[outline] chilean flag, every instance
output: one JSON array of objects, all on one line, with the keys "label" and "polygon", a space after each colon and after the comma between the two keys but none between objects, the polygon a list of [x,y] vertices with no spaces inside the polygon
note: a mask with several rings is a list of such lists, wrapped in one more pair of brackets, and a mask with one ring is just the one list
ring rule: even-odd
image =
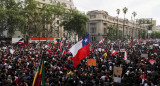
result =
[{"label": "chilean flag", "polygon": [[66,50],[64,50],[62,54],[62,58],[65,54],[66,56]]},{"label": "chilean flag", "polygon": [[[28,41],[25,41],[24,38],[20,38],[20,39],[15,41],[15,43],[23,44],[24,45],[28,45]],[[13,38],[12,37],[12,39],[13,39]]]},{"label": "chilean flag", "polygon": [[131,41],[133,41],[135,39],[132,37]]},{"label": "chilean flag", "polygon": [[69,45],[66,46],[69,47]]},{"label": "chilean flag", "polygon": [[126,51],[125,50],[124,60],[128,60],[128,56]]},{"label": "chilean flag", "polygon": [[93,49],[94,48],[90,47],[90,51],[93,51]]},{"label": "chilean flag", "polygon": [[86,58],[88,54],[89,56],[89,33],[87,36],[78,42],[69,49],[69,50],[72,54],[73,56],[72,61],[73,59],[73,66],[76,67],[79,63],[79,61],[85,58],[85,56]]},{"label": "chilean flag", "polygon": [[60,40],[58,48],[61,49],[61,48],[63,45],[63,44]]},{"label": "chilean flag", "polygon": [[117,49],[116,51],[115,49],[112,53],[112,55],[114,55],[118,53]]},{"label": "chilean flag", "polygon": [[103,43],[104,41],[104,40],[103,38],[100,42],[99,40],[99,44]]}]

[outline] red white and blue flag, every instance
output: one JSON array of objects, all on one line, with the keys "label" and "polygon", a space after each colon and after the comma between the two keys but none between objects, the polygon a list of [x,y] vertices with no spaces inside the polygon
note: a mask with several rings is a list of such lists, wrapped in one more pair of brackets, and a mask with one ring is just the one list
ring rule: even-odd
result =
[{"label": "red white and blue flag", "polygon": [[65,54],[66,56],[67,51],[66,53],[66,49],[64,49],[62,54],[62,58]]},{"label": "red white and blue flag", "polygon": [[112,55],[114,55],[118,53],[118,51],[117,50],[113,50]]},{"label": "red white and blue flag", "polygon": [[125,50],[124,60],[128,60],[128,56],[126,51]]},{"label": "red white and blue flag", "polygon": [[87,36],[78,42],[69,49],[70,53],[71,52],[73,56],[72,60],[73,58],[73,66],[76,67],[79,63],[79,61],[85,58],[85,56],[86,58],[88,54],[89,56],[89,33]]},{"label": "red white and blue flag", "polygon": [[12,38],[12,43],[16,43],[26,45],[28,45],[28,41],[25,41],[24,38]]},{"label": "red white and blue flag", "polygon": [[104,39],[103,39],[99,41],[99,45],[100,44],[104,42]]},{"label": "red white and blue flag", "polygon": [[62,41],[59,42],[59,47],[58,47],[60,50],[63,45]]}]

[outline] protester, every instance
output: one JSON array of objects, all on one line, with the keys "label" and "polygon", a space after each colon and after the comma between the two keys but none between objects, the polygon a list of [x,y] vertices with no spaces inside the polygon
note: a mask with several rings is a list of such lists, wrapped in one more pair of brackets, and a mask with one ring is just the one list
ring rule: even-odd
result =
[{"label": "protester", "polygon": [[[153,40],[140,40],[136,41],[113,41],[111,42],[105,41],[99,45],[99,42],[90,42],[90,54],[84,59],[80,61],[79,65],[75,68],[73,67],[72,56],[73,55],[69,52],[69,48],[75,43],[70,42],[64,43],[61,47],[61,49],[57,49],[59,44],[48,43],[32,44],[27,45],[13,44],[8,44],[2,43],[0,47],[0,86],[31,86],[33,82],[34,77],[42,55],[42,52],[45,52],[44,56],[45,60],[45,80],[46,86],[151,86],[160,85],[160,72],[159,70],[160,66],[159,61],[160,63],[160,53],[159,41]],[[114,66],[122,68],[122,72],[121,76],[116,76],[114,73]],[[87,66],[87,59],[96,59],[96,66]],[[126,61],[124,58],[125,55],[122,49],[126,50],[128,59]],[[115,82],[116,77],[119,77],[121,82]],[[113,50],[117,50],[118,52],[112,56]],[[67,50],[66,54],[62,54],[64,50]],[[147,54],[147,56],[143,58],[142,54]]]}]

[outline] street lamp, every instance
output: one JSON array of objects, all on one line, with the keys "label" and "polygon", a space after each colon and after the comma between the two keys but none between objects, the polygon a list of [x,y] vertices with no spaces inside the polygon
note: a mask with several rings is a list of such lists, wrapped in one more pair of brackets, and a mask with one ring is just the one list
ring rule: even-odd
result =
[{"label": "street lamp", "polygon": [[117,14],[117,25],[116,36],[116,40],[118,37],[118,33],[119,35],[118,31],[119,33],[118,22],[118,18],[120,13],[120,9],[118,9],[116,10]]},{"label": "street lamp", "polygon": [[124,40],[124,30],[125,18],[125,14],[127,13],[128,9],[129,8],[125,7],[123,9],[124,16],[123,25],[123,35],[122,39]]}]

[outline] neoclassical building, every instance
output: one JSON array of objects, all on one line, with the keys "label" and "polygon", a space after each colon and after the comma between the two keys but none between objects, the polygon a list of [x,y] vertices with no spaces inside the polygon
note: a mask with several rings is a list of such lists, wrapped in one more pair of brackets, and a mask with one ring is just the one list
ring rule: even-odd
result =
[{"label": "neoclassical building", "polygon": [[[65,32],[64,29],[61,25],[60,27],[60,24],[62,21],[59,17],[58,15],[57,17],[54,21],[53,23],[55,24],[51,25],[53,26],[49,25],[44,26],[48,29],[53,29],[53,33],[51,34],[46,34],[51,36],[49,37],[53,37],[52,36],[56,39],[64,38],[69,36],[69,34],[66,30]],[[73,3],[73,0],[34,0],[41,3],[43,4],[41,5],[46,4],[51,4],[51,5],[59,3],[64,5],[66,7],[64,8],[71,9],[75,9],[75,7]],[[75,38],[74,36],[72,39]]]},{"label": "neoclassical building", "polygon": [[124,26],[124,38],[127,38],[127,36],[130,37],[138,38],[138,31],[141,30],[147,30],[147,26],[145,25],[140,24],[137,22],[133,20],[124,19],[126,20],[116,17],[110,16],[108,13],[108,12],[101,10],[95,10],[87,12],[87,16],[89,19],[88,23],[87,21],[87,26],[86,26],[88,33],[89,31],[90,36],[90,40],[93,41],[97,40],[98,41],[104,38],[107,39],[108,28],[106,27],[111,26],[116,26],[114,27],[118,26],[119,30],[123,31],[123,24]]},{"label": "neoclassical building", "polygon": [[[54,37],[55,39],[59,39],[67,37],[71,34],[66,31],[65,32],[63,26],[60,26],[60,24],[62,21],[59,17],[58,15],[55,20],[52,22],[55,24],[49,25],[45,25],[45,29],[49,30],[48,31],[52,29],[53,33],[49,34],[45,34],[49,36],[47,37]],[[76,9],[73,3],[73,0],[36,0],[34,1],[40,2],[41,6],[40,4],[39,8],[45,4],[49,4],[53,5],[58,3],[63,4],[66,9]],[[23,39],[23,36],[20,31],[15,31],[15,36],[14,34],[13,38],[21,38],[22,37]],[[76,39],[77,39],[77,35],[76,37],[73,32],[72,34],[74,34],[71,36],[71,40]],[[25,0],[20,0],[23,1]]]}]

